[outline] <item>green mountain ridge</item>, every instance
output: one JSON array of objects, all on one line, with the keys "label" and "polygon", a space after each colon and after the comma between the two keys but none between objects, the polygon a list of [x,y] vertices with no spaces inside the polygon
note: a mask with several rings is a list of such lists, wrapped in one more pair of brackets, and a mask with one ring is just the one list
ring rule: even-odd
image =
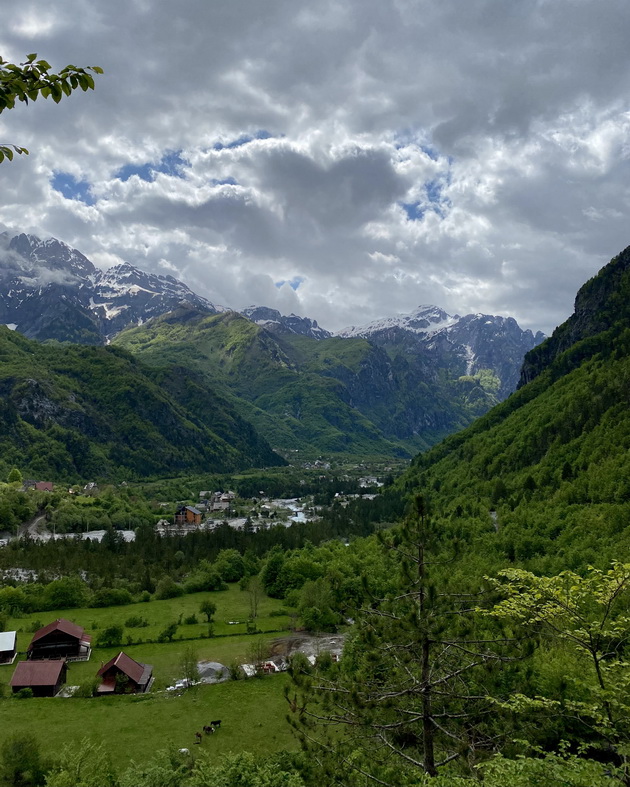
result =
[{"label": "green mountain ridge", "polygon": [[496,402],[494,381],[482,375],[452,379],[445,372],[428,375],[401,356],[391,359],[386,352],[363,338],[313,338],[292,333],[274,334],[233,311],[213,315],[184,305],[177,310],[120,333],[113,341],[152,366],[178,364],[196,370],[246,417],[276,449],[283,451],[338,452],[372,455],[408,456],[419,448],[427,448],[446,435],[466,425]]},{"label": "green mountain ridge", "polygon": [[496,567],[514,561],[544,573],[592,565],[605,566],[630,547],[630,310],[626,307],[630,278],[630,253],[627,248],[579,291],[575,314],[546,341],[526,355],[523,377],[532,379],[475,423],[414,460],[409,472],[399,480],[399,487],[409,492],[423,490],[428,494],[439,515],[462,523],[458,531],[464,539],[475,543],[476,560],[482,555]]},{"label": "green mountain ridge", "polygon": [[41,345],[1,326],[0,331],[0,407],[1,451],[0,470],[15,465],[30,475],[54,479],[119,478],[138,478],[192,471],[222,472],[254,466],[282,464],[282,460],[256,432],[220,397],[208,390],[194,373],[183,369],[150,369],[119,347],[102,347]]}]

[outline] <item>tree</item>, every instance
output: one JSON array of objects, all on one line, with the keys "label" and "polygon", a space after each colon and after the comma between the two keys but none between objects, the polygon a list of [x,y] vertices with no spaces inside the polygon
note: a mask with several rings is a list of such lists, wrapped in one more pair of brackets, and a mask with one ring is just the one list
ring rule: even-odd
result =
[{"label": "tree", "polygon": [[258,608],[260,601],[264,595],[264,591],[262,582],[259,576],[253,576],[248,579],[246,587],[246,591],[249,597],[250,611],[250,620],[255,621],[258,615]]},{"label": "tree", "polygon": [[537,576],[521,569],[505,569],[492,582],[505,598],[489,613],[495,617],[524,624],[551,638],[552,643],[562,643],[576,654],[580,665],[579,674],[571,674],[562,697],[529,697],[519,693],[503,705],[513,711],[543,713],[581,721],[585,728],[600,738],[600,745],[615,753],[616,764],[624,768],[626,784],[630,782],[630,763],[628,757],[630,738],[630,665],[627,660],[626,643],[630,629],[630,616],[627,612],[630,595],[630,564],[614,562],[609,570],[604,571],[590,567],[583,577],[567,570],[553,577]]},{"label": "tree", "polygon": [[68,745],[63,748],[59,759],[48,773],[46,777],[46,787],[92,787],[97,784],[101,787],[116,787],[117,783],[116,776],[109,753],[103,744],[94,744],[86,738],[79,743]]},{"label": "tree", "polygon": [[[94,89],[95,85],[92,74],[102,74],[103,70],[97,66],[82,68],[71,65],[66,66],[57,73],[51,71],[51,65],[44,59],[37,60],[37,53],[27,55],[26,61],[18,65],[0,58],[0,113],[6,109],[13,109],[17,100],[26,104],[30,101],[36,101],[38,97],[51,98],[55,103],[59,103],[64,95],[68,96],[76,89],[86,90]],[[28,149],[12,144],[0,144],[0,164],[5,158],[12,160],[15,153],[28,155]]]},{"label": "tree", "polygon": [[334,632],[340,616],[332,610],[334,602],[329,582],[322,577],[314,581],[309,581],[305,583],[300,592],[298,609],[304,628],[309,631],[325,631]]},{"label": "tree", "polygon": [[216,612],[217,607],[215,603],[209,599],[206,599],[200,603],[200,612],[205,615],[209,624],[212,622],[213,617]]},{"label": "tree", "polygon": [[[18,468],[13,467],[9,474],[7,479],[8,483],[22,482],[23,478],[22,474]],[[0,145],[0,154],[2,149]],[[0,158],[0,163],[2,160]]]},{"label": "tree", "polygon": [[329,770],[351,769],[339,779],[355,780],[352,771],[381,785],[420,784],[425,776],[434,777],[439,768],[455,760],[469,767],[475,765],[482,753],[493,748],[500,731],[495,723],[496,709],[487,697],[492,665],[508,659],[499,652],[501,641],[474,610],[470,596],[449,585],[449,567],[453,558],[452,546],[440,542],[440,534],[428,519],[424,498],[416,497],[412,513],[399,530],[382,536],[383,546],[397,555],[401,563],[398,589],[384,598],[376,598],[366,586],[366,603],[358,616],[355,636],[347,643],[341,664],[323,664],[313,677],[299,673],[292,676],[298,692],[288,703],[297,716],[293,723],[304,743]]},{"label": "tree", "polygon": [[245,564],[242,555],[235,549],[222,549],[219,553],[213,565],[214,569],[225,582],[237,582],[242,578],[245,572]]},{"label": "tree", "polygon": [[268,642],[258,639],[250,644],[247,650],[246,655],[247,662],[253,665],[257,674],[261,674],[264,664],[268,659],[270,655],[270,648]]},{"label": "tree", "polygon": [[36,739],[30,735],[13,735],[4,741],[0,749],[0,787],[37,787],[44,784],[45,780],[46,765],[42,759]]},{"label": "tree", "polygon": [[189,645],[183,650],[179,664],[183,679],[186,679],[187,688],[199,682],[200,678],[200,674],[198,666],[198,655],[196,650],[193,645]]},{"label": "tree", "polygon": [[104,629],[99,633],[97,641],[98,646],[105,647],[109,647],[117,645],[121,643],[123,636],[123,626],[115,624]]},{"label": "tree", "polygon": [[177,630],[178,626],[177,622],[172,622],[166,626],[158,636],[158,642],[163,642],[167,641],[172,642]]}]

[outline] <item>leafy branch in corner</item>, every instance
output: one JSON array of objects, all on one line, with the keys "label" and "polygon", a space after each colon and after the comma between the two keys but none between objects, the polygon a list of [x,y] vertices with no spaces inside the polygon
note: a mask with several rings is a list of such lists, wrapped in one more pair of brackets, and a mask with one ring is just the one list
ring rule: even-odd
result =
[{"label": "leafy branch in corner", "polygon": [[[78,67],[69,64],[56,73],[51,71],[51,65],[44,59],[37,60],[37,53],[27,55],[27,60],[19,64],[11,63],[0,57],[0,113],[8,109],[14,109],[17,101],[27,104],[41,96],[46,99],[50,97],[55,103],[59,103],[64,95],[69,96],[73,91],[80,89],[85,92],[94,89],[95,85],[93,74],[103,74],[103,69],[98,66]],[[10,144],[0,144],[0,164],[4,159],[13,160],[15,154],[28,154],[28,150],[21,146]]]}]

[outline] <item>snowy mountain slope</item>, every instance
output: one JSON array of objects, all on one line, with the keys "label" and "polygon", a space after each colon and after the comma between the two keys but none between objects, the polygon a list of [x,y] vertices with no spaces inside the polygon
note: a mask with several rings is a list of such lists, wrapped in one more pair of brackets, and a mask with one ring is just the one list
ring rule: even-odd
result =
[{"label": "snowy mountain slope", "polygon": [[447,368],[452,375],[468,376],[478,374],[486,370],[491,371],[500,382],[497,392],[498,398],[503,399],[516,388],[524,354],[545,339],[544,333],[521,329],[513,318],[480,314],[470,314],[463,317],[448,314],[437,306],[421,305],[413,313],[379,320],[363,326],[352,326],[335,334],[343,338],[361,337],[387,350],[391,357],[401,356],[439,368]]},{"label": "snowy mountain slope", "polygon": [[99,270],[80,252],[53,238],[42,240],[32,235],[21,234],[12,237],[7,232],[0,234],[0,322],[9,325],[29,337],[41,340],[51,339],[87,344],[103,344],[126,326],[137,324],[174,309],[184,302],[212,313],[218,312],[212,303],[191,291],[186,285],[172,277],[146,273],[125,262],[106,271]]}]

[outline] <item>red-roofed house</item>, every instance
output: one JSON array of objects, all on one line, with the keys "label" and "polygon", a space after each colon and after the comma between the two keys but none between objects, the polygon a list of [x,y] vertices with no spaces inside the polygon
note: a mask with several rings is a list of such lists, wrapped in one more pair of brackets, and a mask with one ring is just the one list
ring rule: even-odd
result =
[{"label": "red-roofed house", "polygon": [[141,693],[147,691],[152,681],[152,665],[139,663],[121,651],[118,655],[102,666],[96,675],[103,680],[97,690],[97,694],[128,693]]},{"label": "red-roofed house", "polygon": [[27,659],[34,660],[53,658],[67,658],[71,660],[88,660],[91,652],[91,637],[85,633],[83,628],[65,619],[59,619],[45,626],[34,634],[28,648]]},{"label": "red-roofed house", "polygon": [[40,661],[22,661],[18,663],[11,680],[10,684],[14,693],[25,688],[31,688],[35,697],[54,697],[65,682],[67,668],[65,660],[42,660]]}]

